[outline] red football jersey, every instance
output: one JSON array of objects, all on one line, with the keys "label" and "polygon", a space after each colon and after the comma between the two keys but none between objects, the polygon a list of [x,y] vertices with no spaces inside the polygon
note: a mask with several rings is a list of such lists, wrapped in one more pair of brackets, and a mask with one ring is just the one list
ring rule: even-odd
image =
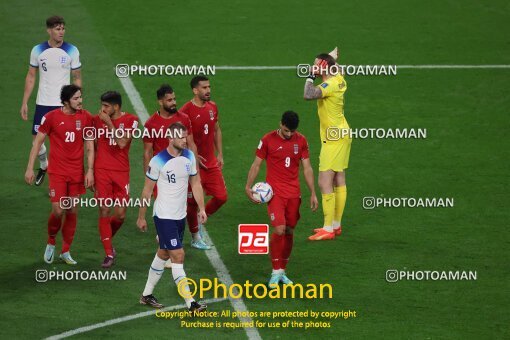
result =
[{"label": "red football jersey", "polygon": [[85,110],[80,110],[71,115],[63,112],[61,107],[49,112],[43,117],[39,131],[49,136],[50,145],[48,173],[53,174],[76,176],[80,175],[84,175],[84,145],[83,132],[84,128],[93,127],[93,119],[90,113]]},{"label": "red football jersey", "polygon": [[[129,151],[131,142],[122,149],[117,144],[115,138],[110,138],[110,135],[103,132],[109,130],[97,114],[94,118],[94,125],[98,133],[95,158],[95,168],[102,169],[120,171],[129,171]],[[138,127],[138,119],[136,116],[129,113],[122,112],[120,117],[111,121],[117,130],[124,130],[126,136],[132,136],[131,131]],[[120,132],[116,132],[119,136]]]},{"label": "red football jersey", "polygon": [[[186,127],[188,131],[188,135],[192,135],[192,127],[191,122],[189,118],[186,114],[179,111],[168,118],[163,118],[159,113],[159,111],[157,111],[146,121],[145,125],[146,133],[151,135],[148,137],[144,137],[143,140],[146,143],[153,143],[153,156],[157,155],[160,151],[168,147],[168,138],[164,138],[166,129],[172,124],[176,122],[180,122],[182,124]],[[161,139],[157,137],[162,136]],[[156,135],[157,132],[160,135]],[[162,134],[159,132],[162,131]]]},{"label": "red football jersey", "polygon": [[218,121],[218,110],[216,104],[213,102],[206,102],[203,107],[198,107],[189,100],[180,110],[189,116],[193,129],[193,137],[198,149],[198,154],[206,159],[205,166],[209,168],[218,166],[215,151],[214,139],[215,133],[215,128]]},{"label": "red football jersey", "polygon": [[282,137],[278,133],[278,129],[267,134],[262,138],[256,151],[256,155],[260,158],[265,159],[267,165],[266,182],[270,184],[275,194],[283,198],[300,198],[300,193],[299,170],[301,160],[309,158],[309,150],[307,140],[303,135],[296,133],[288,140]]}]

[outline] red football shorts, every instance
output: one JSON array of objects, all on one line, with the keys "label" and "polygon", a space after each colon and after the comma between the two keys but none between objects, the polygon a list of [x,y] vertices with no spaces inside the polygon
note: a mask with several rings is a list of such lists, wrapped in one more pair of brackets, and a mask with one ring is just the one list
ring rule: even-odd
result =
[{"label": "red football shorts", "polygon": [[76,175],[61,175],[52,173],[48,173],[49,181],[49,186],[50,202],[60,202],[61,197],[78,197],[86,192],[84,184],[84,174]]},{"label": "red football shorts", "polygon": [[118,171],[102,169],[95,169],[95,197],[105,199],[117,199],[121,200],[125,199],[129,199],[129,171]]},{"label": "red football shorts", "polygon": [[[221,198],[226,198],[227,194],[226,185],[220,168],[217,167],[206,169],[200,168],[200,178],[202,187],[206,196],[211,196]],[[188,203],[193,204],[194,200],[191,190],[191,186],[188,186]]]},{"label": "red football shorts", "polygon": [[296,226],[300,218],[299,210],[301,202],[301,198],[282,198],[276,195],[268,202],[268,214],[270,218],[271,224],[273,227],[280,226],[285,226],[293,228]]}]

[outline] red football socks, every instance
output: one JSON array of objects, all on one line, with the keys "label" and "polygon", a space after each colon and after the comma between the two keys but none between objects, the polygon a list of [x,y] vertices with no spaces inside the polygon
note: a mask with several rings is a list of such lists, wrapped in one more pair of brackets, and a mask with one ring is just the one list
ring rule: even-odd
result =
[{"label": "red football socks", "polygon": [[273,269],[276,270],[281,269],[282,263],[282,255],[284,247],[285,237],[285,235],[279,235],[275,233],[274,232],[271,236],[270,243],[270,253],[272,264]]},{"label": "red football socks", "polygon": [[110,222],[111,218],[109,217],[99,217],[99,228],[100,238],[107,256],[112,256],[113,258],[113,250],[111,238],[112,238],[112,228]]},{"label": "red football socks", "polygon": [[51,213],[48,220],[48,239],[47,243],[53,245],[55,245],[56,241],[56,236],[61,227],[61,220],[62,218],[57,217],[52,213]]},{"label": "red football socks", "polygon": [[66,212],[63,226],[62,231],[63,242],[62,249],[62,253],[68,252],[72,243],[75,234],[77,222],[77,217],[76,213],[74,213]]},{"label": "red football socks", "polygon": [[226,196],[225,198],[221,197],[212,197],[207,203],[205,209],[207,215],[209,216],[213,214],[227,201]]},{"label": "red football socks", "polygon": [[282,258],[281,269],[286,269],[286,266],[289,260],[290,255],[292,251],[293,243],[293,234],[285,234],[285,239],[282,254]]},{"label": "red football socks", "polygon": [[198,214],[198,206],[197,206],[195,201],[193,201],[193,203],[188,202],[187,211],[187,219],[189,231],[193,234],[199,232],[198,221],[197,212]]},{"label": "red football socks", "polygon": [[123,224],[124,220],[120,219],[117,218],[113,216],[110,221],[111,231],[111,237],[115,236],[115,235],[119,229],[120,229]]}]

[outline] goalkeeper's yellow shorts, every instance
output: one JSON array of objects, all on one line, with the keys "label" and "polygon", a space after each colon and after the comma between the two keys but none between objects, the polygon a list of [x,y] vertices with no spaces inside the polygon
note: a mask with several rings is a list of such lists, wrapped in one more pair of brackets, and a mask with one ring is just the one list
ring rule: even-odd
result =
[{"label": "goalkeeper's yellow shorts", "polygon": [[352,140],[351,138],[344,138],[337,141],[331,142],[329,141],[323,142],[320,153],[319,160],[319,171],[326,171],[331,170],[337,172],[343,171],[348,168],[349,159]]}]

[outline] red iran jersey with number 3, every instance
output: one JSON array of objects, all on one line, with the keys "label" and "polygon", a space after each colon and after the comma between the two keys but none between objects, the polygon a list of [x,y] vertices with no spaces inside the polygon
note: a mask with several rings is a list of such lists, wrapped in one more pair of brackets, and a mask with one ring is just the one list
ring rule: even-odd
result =
[{"label": "red iran jersey with number 3", "polygon": [[[105,123],[104,123],[98,115],[93,117],[94,121],[94,125],[97,131],[103,130],[100,136],[98,136],[95,160],[95,168],[100,169],[119,171],[129,171],[129,152],[131,141],[122,149],[117,145],[115,138],[110,138],[103,132],[108,129]],[[138,118],[131,114],[123,112],[119,118],[112,120],[114,127],[118,130],[125,130],[125,137],[132,136],[131,132],[138,127]],[[116,133],[120,137],[121,132]]]},{"label": "red iran jersey with number 3", "polygon": [[309,150],[307,141],[305,137],[297,132],[288,140],[282,137],[278,133],[278,129],[267,134],[262,138],[256,151],[256,156],[266,160],[267,169],[266,178],[266,182],[270,184],[273,189],[275,195],[284,198],[300,198],[300,193],[299,170],[301,160],[309,158]]},{"label": "red iran jersey with number 3", "polygon": [[[169,142],[168,138],[164,138],[167,128],[174,123],[179,122],[185,126],[188,131],[188,135],[192,135],[192,126],[189,118],[186,114],[179,111],[167,118],[162,117],[158,110],[146,121],[145,126],[146,132],[151,136],[143,138],[144,143],[153,143],[153,156],[157,155],[160,151],[167,148]],[[160,130],[164,134],[160,135]]]},{"label": "red iran jersey with number 3", "polygon": [[74,114],[65,114],[61,108],[49,112],[43,117],[39,131],[49,136],[50,145],[48,173],[70,176],[80,176],[84,175],[84,147],[83,130],[87,127],[92,127],[93,123],[93,119],[90,113],[85,110],[79,110]]},{"label": "red iran jersey with number 3", "polygon": [[206,159],[205,164],[204,164],[207,168],[218,167],[215,151],[214,138],[216,125],[218,121],[218,110],[216,104],[213,102],[205,102],[204,107],[198,107],[189,100],[180,110],[189,116],[193,129],[193,135],[194,141],[197,146],[198,154]]}]

